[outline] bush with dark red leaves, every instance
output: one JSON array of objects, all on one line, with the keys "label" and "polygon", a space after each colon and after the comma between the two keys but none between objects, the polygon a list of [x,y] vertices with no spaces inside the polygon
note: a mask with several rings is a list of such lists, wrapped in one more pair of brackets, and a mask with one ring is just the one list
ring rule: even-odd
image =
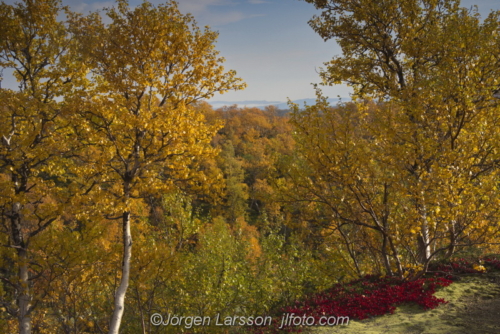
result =
[{"label": "bush with dark red leaves", "polygon": [[491,267],[495,269],[500,270],[500,260],[493,258],[488,257],[484,259],[484,264],[489,267]]},{"label": "bush with dark red leaves", "polygon": [[[300,317],[313,317],[318,324],[322,316],[344,316],[359,320],[390,313],[392,314],[398,305],[405,303],[415,303],[426,309],[432,309],[447,301],[433,296],[437,287],[447,286],[453,282],[443,277],[423,278],[413,281],[402,281],[396,278],[388,277],[365,276],[364,278],[345,284],[338,284],[326,291],[317,294],[302,301],[296,301],[294,305],[284,307],[280,312],[284,314],[293,314]],[[279,333],[280,321],[275,321],[273,328],[257,329],[256,333]],[[298,326],[289,326],[284,328],[284,332],[300,332],[305,328]]]},{"label": "bush with dark red leaves", "polygon": [[474,268],[474,262],[467,260],[463,258],[453,260],[453,262],[442,263],[434,263],[429,266],[429,272],[435,273],[437,277],[438,276],[443,276],[447,278],[452,279],[452,275],[463,274],[477,274],[483,272]]}]

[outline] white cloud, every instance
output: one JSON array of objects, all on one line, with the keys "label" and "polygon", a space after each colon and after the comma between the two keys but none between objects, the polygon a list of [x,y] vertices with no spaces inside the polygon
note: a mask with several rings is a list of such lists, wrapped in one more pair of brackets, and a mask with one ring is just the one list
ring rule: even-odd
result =
[{"label": "white cloud", "polygon": [[[178,2],[179,11],[184,14],[191,13],[198,22],[202,25],[219,26],[240,21],[245,19],[263,15],[245,13],[245,11],[234,8],[242,4],[241,0],[184,0]],[[86,14],[90,11],[102,10],[103,8],[116,6],[116,1],[100,1],[94,2],[90,0],[83,2],[75,0],[65,0],[64,4],[69,6],[75,11],[81,13]],[[139,4],[142,0],[129,0],[130,7],[133,8],[135,4]],[[148,0],[155,5],[166,2],[163,0]],[[252,4],[263,3],[266,1],[260,0],[248,0]]]},{"label": "white cloud", "polygon": [[[237,4],[231,0],[186,0],[184,1],[178,1],[179,10],[184,14],[191,13],[198,22],[202,25],[219,26],[240,21],[244,19],[256,16],[246,14],[242,11],[236,10],[227,10]],[[108,7],[117,6],[115,1],[82,2],[75,0],[66,0],[64,3],[70,6],[74,11],[85,14],[91,11],[93,12]],[[165,1],[159,0],[150,0],[155,6]],[[131,8],[133,8],[135,2],[131,1],[129,3]],[[226,10],[221,11],[222,6]]]},{"label": "white cloud", "polygon": [[[196,20],[204,25],[219,26],[240,21],[255,16],[247,14],[244,11],[233,9],[238,3],[232,0],[191,0],[187,1],[179,1],[179,8],[182,13],[190,13],[194,16]],[[260,0],[251,0],[254,1],[262,1]]]},{"label": "white cloud", "polygon": [[68,4],[71,8],[73,11],[81,13],[86,14],[89,12],[94,12],[100,10],[104,8],[110,8],[116,5],[117,4],[113,1],[109,1],[95,2],[89,3],[70,0],[72,1],[65,1],[64,4]]},{"label": "white cloud", "polygon": [[232,12],[220,13],[214,12],[210,12],[206,13],[203,17],[203,22],[211,26],[219,26],[240,21],[246,18],[246,15],[239,11],[230,11]]},{"label": "white cloud", "polygon": [[179,9],[183,12],[188,12],[194,15],[202,13],[208,11],[210,6],[216,6],[227,5],[232,2],[225,0],[190,0],[188,1],[181,1],[177,4],[179,4]]}]

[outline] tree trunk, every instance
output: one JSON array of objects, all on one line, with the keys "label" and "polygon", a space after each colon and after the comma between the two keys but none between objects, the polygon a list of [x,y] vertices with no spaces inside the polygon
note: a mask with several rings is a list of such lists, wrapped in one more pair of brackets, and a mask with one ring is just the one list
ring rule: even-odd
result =
[{"label": "tree trunk", "polygon": [[386,234],[382,232],[383,239],[382,250],[382,254],[383,262],[385,267],[386,273],[386,275],[391,276],[393,275],[388,254],[387,253],[387,248],[388,238]]},{"label": "tree trunk", "polygon": [[357,274],[360,278],[362,276],[361,274],[361,270],[360,270],[356,255],[353,249],[351,248],[350,243],[348,237],[348,235],[342,231],[341,226],[338,226],[338,230],[343,238],[348,252],[350,256],[353,261]]},{"label": "tree trunk", "polygon": [[118,289],[115,295],[115,306],[109,329],[109,334],[118,334],[124,310],[125,302],[125,298],[129,283],[130,268],[132,244],[132,240],[130,226],[130,212],[123,212],[123,244],[124,248],[122,268],[122,274],[120,284]]},{"label": "tree trunk", "polygon": [[145,320],[143,307],[141,302],[141,298],[137,284],[136,284],[135,288],[136,288],[137,303],[140,313],[141,322],[142,334],[146,334],[147,333],[146,328],[146,322]]},{"label": "tree trunk", "polygon": [[453,255],[455,250],[456,238],[455,225],[456,227],[456,220],[452,220],[449,227],[449,231],[450,245],[447,251],[446,256],[447,259],[451,258]]},{"label": "tree trunk", "polygon": [[398,272],[399,277],[401,280],[404,276],[403,268],[401,262],[398,251],[391,238],[388,239],[390,247],[391,248]]},{"label": "tree trunk", "polygon": [[430,240],[429,233],[429,223],[427,217],[427,211],[426,206],[424,201],[425,199],[422,193],[422,203],[420,208],[421,222],[421,232],[420,237],[418,241],[419,253],[418,251],[420,263],[426,263],[429,258],[430,258],[431,254]]},{"label": "tree trunk", "polygon": [[21,204],[18,202],[12,204],[11,223],[11,242],[17,249],[19,268],[18,273],[19,277],[18,289],[19,287],[19,294],[17,298],[18,310],[18,316],[19,334],[31,334],[31,320],[29,317],[31,310],[31,299],[28,264],[28,254],[26,250],[26,244],[22,227]]},{"label": "tree trunk", "polygon": [[19,334],[31,334],[31,320],[29,316],[30,310],[30,303],[31,299],[29,287],[29,282],[28,261],[26,249],[22,248],[18,250],[18,256],[20,264],[19,271],[19,278],[20,294],[18,298],[19,312]]}]

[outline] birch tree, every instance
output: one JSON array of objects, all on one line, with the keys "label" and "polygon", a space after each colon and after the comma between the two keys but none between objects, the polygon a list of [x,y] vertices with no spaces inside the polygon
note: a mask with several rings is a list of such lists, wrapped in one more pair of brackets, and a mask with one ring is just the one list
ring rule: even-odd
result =
[{"label": "birch tree", "polygon": [[[459,247],[488,243],[498,230],[496,223],[498,195],[494,179],[498,176],[499,151],[497,135],[499,103],[493,96],[499,84],[499,12],[491,12],[483,21],[475,9],[460,8],[458,0],[418,0],[406,1],[388,0],[377,2],[361,0],[307,0],[323,12],[309,21],[312,28],[326,40],[335,38],[342,48],[343,54],[332,59],[320,73],[325,85],[346,83],[353,88],[355,100],[373,99],[385,109],[385,114],[376,111],[377,116],[364,118],[372,160],[382,163],[383,169],[395,175],[389,187],[396,197],[409,199],[406,205],[401,203],[390,213],[401,215],[399,219],[405,219],[413,234],[414,245],[407,244],[405,252],[426,268],[429,262],[438,254],[446,252],[450,256]],[[489,227],[491,234],[481,242],[470,235],[482,236]],[[358,174],[360,180],[368,181],[372,176]],[[357,107],[366,111],[366,107],[362,101]],[[383,190],[383,177],[377,181]]]},{"label": "birch tree", "polygon": [[17,318],[20,334],[31,333],[31,317],[42,296],[34,294],[34,287],[45,269],[36,258],[36,249],[32,248],[33,241],[49,228],[71,204],[70,177],[66,173],[71,167],[70,155],[74,154],[67,115],[68,107],[64,97],[72,92],[75,84],[82,84],[85,72],[74,63],[75,45],[63,22],[58,21],[57,16],[64,10],[58,0],[24,1],[14,5],[0,4],[0,68],[12,72],[18,84],[18,89],[0,88],[0,222],[2,237],[2,261],[6,266],[0,277],[8,293],[2,296],[0,302],[10,315]]},{"label": "birch tree", "polygon": [[73,30],[81,42],[83,58],[91,71],[93,86],[82,99],[80,112],[81,122],[79,127],[83,145],[88,147],[86,155],[81,157],[83,163],[93,169],[94,195],[101,211],[108,219],[121,219],[123,234],[123,259],[120,282],[115,295],[114,311],[110,323],[109,333],[118,333],[124,310],[125,299],[129,281],[132,252],[132,236],[130,230],[134,208],[145,194],[171,191],[175,188],[188,185],[192,189],[203,189],[207,181],[199,166],[204,157],[213,157],[217,152],[209,143],[219,127],[207,125],[202,114],[197,112],[190,105],[197,101],[228,90],[244,88],[244,84],[236,77],[234,71],[225,72],[221,64],[224,60],[213,47],[217,34],[208,29],[201,32],[190,15],[181,15],[174,1],[156,7],[147,1],[131,10],[126,1],[118,1],[116,6],[105,11],[111,22],[105,25],[97,13],[85,17],[73,16]]}]

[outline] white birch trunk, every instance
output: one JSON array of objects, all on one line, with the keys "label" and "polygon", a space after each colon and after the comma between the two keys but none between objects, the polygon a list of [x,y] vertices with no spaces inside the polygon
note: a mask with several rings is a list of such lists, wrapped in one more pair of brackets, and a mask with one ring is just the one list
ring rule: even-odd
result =
[{"label": "white birch trunk", "polygon": [[120,284],[115,295],[115,306],[109,329],[109,334],[118,334],[124,310],[125,302],[125,298],[129,283],[130,268],[132,244],[132,240],[130,226],[130,212],[123,212],[123,244],[124,248],[122,268],[122,274]]},{"label": "white birch trunk", "polygon": [[29,278],[28,267],[27,262],[28,262],[26,250],[24,249],[18,250],[19,260],[21,263],[19,269],[19,273],[21,292],[18,298],[19,312],[19,334],[31,334],[31,320],[29,316],[30,306],[30,302],[31,298],[29,288]]},{"label": "white birch trunk", "polygon": [[18,274],[19,281],[18,286],[19,290],[19,294],[17,298],[18,308],[18,318],[19,334],[31,334],[31,320],[29,316],[31,309],[31,297],[28,264],[28,254],[25,248],[26,248],[22,226],[21,207],[21,203],[17,202],[12,204],[11,223],[11,236],[13,245],[16,247],[18,256],[19,266]]},{"label": "white birch trunk", "polygon": [[430,240],[429,233],[429,223],[427,217],[427,211],[423,196],[422,195],[421,218],[422,219],[421,226],[421,242],[419,246],[419,251],[421,258],[421,262],[424,263],[430,258],[431,254]]}]

